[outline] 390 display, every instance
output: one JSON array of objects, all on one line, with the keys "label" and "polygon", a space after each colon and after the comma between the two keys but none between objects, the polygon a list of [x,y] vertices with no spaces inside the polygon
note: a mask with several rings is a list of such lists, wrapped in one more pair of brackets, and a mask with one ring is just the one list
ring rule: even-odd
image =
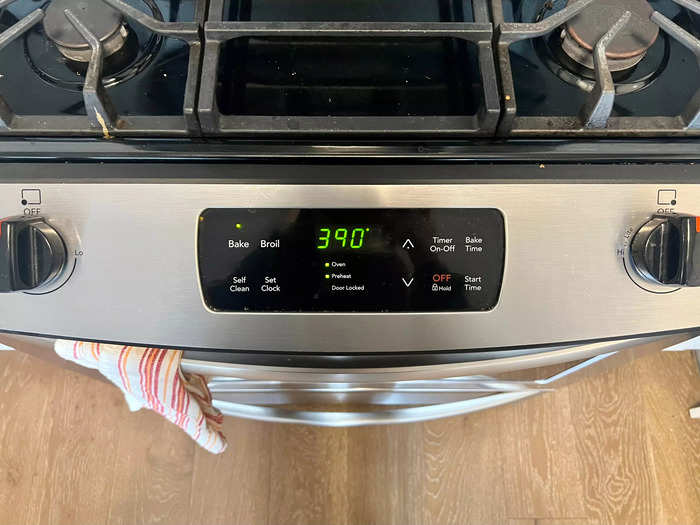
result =
[{"label": "390 display", "polygon": [[207,209],[200,214],[198,228],[198,259],[200,283],[206,305],[214,311],[245,312],[267,311],[290,312],[366,312],[475,311],[492,309],[497,303],[502,279],[505,250],[505,230],[503,215],[496,209],[469,209],[435,208],[431,209]]}]

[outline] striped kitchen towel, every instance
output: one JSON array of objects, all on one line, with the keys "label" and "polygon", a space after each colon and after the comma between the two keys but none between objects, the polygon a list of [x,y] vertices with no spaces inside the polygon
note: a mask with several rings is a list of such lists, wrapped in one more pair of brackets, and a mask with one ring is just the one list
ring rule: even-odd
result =
[{"label": "striped kitchen towel", "polygon": [[220,412],[212,406],[212,399],[205,377],[195,374],[185,374],[180,370],[181,351],[177,350],[139,347],[57,340],[55,344],[55,350],[59,356],[83,366],[97,370],[114,384],[121,389],[132,412],[144,407],[152,409],[180,427],[196,442],[205,449],[216,454],[223,452],[228,445],[221,431],[223,418]]}]

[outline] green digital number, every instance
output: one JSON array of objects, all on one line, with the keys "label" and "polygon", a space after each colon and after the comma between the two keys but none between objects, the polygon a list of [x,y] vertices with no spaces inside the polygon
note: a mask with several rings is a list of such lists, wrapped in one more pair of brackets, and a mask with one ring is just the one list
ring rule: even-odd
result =
[{"label": "green digital number", "polygon": [[345,248],[347,239],[348,234],[348,230],[345,228],[337,228],[335,231],[334,238],[341,243],[341,247]]},{"label": "green digital number", "polygon": [[327,228],[321,228],[320,231],[321,234],[318,239],[319,244],[317,245],[317,249],[323,250],[328,248],[330,242],[331,234],[331,230]]},{"label": "green digital number", "polygon": [[350,245],[351,249],[360,249],[363,245],[363,241],[366,229],[364,228],[356,228],[352,230]]},{"label": "green digital number", "polygon": [[342,248],[359,249],[363,247],[364,243],[364,237],[369,228],[356,227],[351,230],[347,228],[325,228],[319,228],[319,234],[317,240],[317,249],[322,250],[331,248],[331,242],[334,242],[334,248]]}]

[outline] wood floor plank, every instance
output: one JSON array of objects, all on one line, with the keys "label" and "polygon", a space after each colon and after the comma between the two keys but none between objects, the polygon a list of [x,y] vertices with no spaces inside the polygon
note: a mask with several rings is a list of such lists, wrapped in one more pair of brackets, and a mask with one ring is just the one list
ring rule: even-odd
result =
[{"label": "wood floor plank", "polygon": [[656,521],[682,525],[700,523],[700,437],[700,421],[689,419],[688,408],[700,403],[700,376],[697,363],[691,352],[677,353],[658,353],[636,360],[637,375],[643,394],[644,411],[647,430],[648,445],[652,453],[654,469],[657,479],[665,481],[659,483],[660,503]]},{"label": "wood floor plank", "polygon": [[46,497],[47,484],[45,477],[49,469],[48,461],[50,441],[45,438],[50,433],[52,424],[51,412],[57,409],[53,402],[55,389],[54,369],[31,357],[15,353],[1,352],[0,357],[0,412],[3,416],[0,420],[0,523],[36,524],[40,523],[42,503]]},{"label": "wood floor plank", "polygon": [[507,522],[507,525],[599,525],[596,521],[585,518],[550,518],[530,519],[526,518],[524,519],[512,519]]},{"label": "wood floor plank", "polygon": [[50,400],[52,408],[46,418],[51,421],[50,431],[36,437],[48,441],[43,487],[45,493],[41,503],[41,514],[39,522],[54,525],[85,523],[101,524],[108,522],[109,503],[116,458],[115,445],[124,412],[124,402],[120,393],[113,386],[68,370],[55,377],[56,387]]},{"label": "wood floor plank", "polygon": [[576,430],[572,423],[568,391],[564,389],[544,393],[529,400],[504,407],[498,420],[500,431],[499,441],[503,458],[507,462],[503,469],[505,486],[507,515],[511,517],[527,518],[584,518],[582,476],[582,460],[576,448]]},{"label": "wood floor plank", "polygon": [[347,429],[324,428],[285,424],[269,425],[269,430],[272,434],[272,444],[270,454],[271,478],[269,500],[270,510],[268,524],[273,525],[343,525],[348,523],[347,477],[348,473],[347,464],[348,458]]},{"label": "wood floor plank", "polygon": [[409,424],[348,429],[348,502],[349,508],[348,523],[353,524],[380,525],[420,525],[424,523],[422,514],[423,504],[421,497],[425,474],[423,470],[423,433],[424,425],[418,424],[413,425]]},{"label": "wood floor plank", "polygon": [[175,525],[188,523],[195,445],[183,431],[152,411],[143,410],[130,414],[124,404],[117,442],[113,444],[116,450],[116,461],[109,499],[108,521],[110,525],[134,525],[162,523]]},{"label": "wood floor plank", "polygon": [[641,393],[637,380],[634,362],[629,362],[603,373],[591,374],[585,378],[573,383],[569,387],[571,417],[575,428],[576,444],[581,461],[584,493],[584,517],[603,523],[622,524],[638,523],[649,524],[656,523],[659,515],[658,482],[653,469],[653,461],[648,445]]},{"label": "wood floor plank", "polygon": [[267,524],[269,520],[270,480],[271,473],[270,462],[272,441],[271,436],[272,424],[228,418],[224,421],[224,431],[229,440],[229,447],[223,455],[213,455],[199,448],[195,450],[191,500],[191,516],[208,525],[253,524]]},{"label": "wood floor plank", "polygon": [[423,492],[424,524],[487,524],[496,525],[506,522],[506,498],[503,471],[505,460],[501,455],[498,419],[504,415],[501,407],[491,410],[463,416],[424,423],[424,453],[423,458],[425,475]]}]

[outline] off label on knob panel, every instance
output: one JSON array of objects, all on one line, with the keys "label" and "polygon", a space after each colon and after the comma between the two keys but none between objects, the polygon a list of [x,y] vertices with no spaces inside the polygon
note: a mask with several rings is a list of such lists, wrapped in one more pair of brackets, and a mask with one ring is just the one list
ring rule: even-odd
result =
[{"label": "off label on knob panel", "polygon": [[505,248],[505,229],[502,213],[495,209],[435,209],[207,209],[200,215],[198,225],[198,261],[201,286],[207,306],[216,311],[243,312],[383,312],[482,311],[491,309],[497,304],[503,275]]}]

